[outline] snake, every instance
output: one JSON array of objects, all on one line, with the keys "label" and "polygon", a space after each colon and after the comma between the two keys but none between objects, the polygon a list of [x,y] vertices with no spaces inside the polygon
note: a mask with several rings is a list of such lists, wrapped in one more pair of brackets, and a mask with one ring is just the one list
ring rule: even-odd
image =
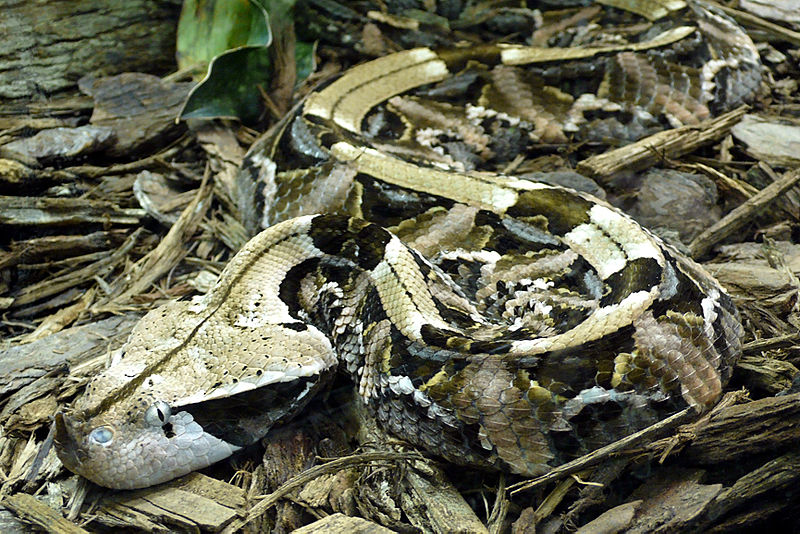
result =
[{"label": "snake", "polygon": [[[241,170],[241,201],[258,207],[241,213],[245,223],[264,228],[235,254],[207,294],[166,303],[143,316],[106,370],[90,379],[82,396],[55,415],[55,445],[65,467],[106,488],[129,489],[151,486],[218,462],[265,437],[271,428],[294,417],[339,374],[349,378],[360,400],[385,430],[445,461],[533,477],[657,422],[689,406],[702,413],[717,403],[741,352],[742,325],[730,296],[703,268],[608,203],[587,192],[489,169],[486,164],[507,168],[533,147],[616,135],[628,141],[659,129],[695,123],[754,98],[761,79],[755,46],[737,25],[713,9],[694,2],[659,22],[647,23],[644,37],[572,48],[489,44],[440,49],[422,47],[396,52],[351,68],[321,85],[250,149]],[[572,89],[555,89],[548,80],[561,76]]]}]

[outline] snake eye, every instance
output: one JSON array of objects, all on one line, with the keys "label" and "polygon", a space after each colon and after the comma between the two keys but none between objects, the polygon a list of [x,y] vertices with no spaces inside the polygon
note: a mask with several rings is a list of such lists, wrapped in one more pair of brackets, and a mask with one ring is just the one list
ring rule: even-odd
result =
[{"label": "snake eye", "polygon": [[102,426],[96,428],[91,431],[89,435],[89,439],[95,443],[105,446],[111,443],[114,434],[112,429],[106,426]]},{"label": "snake eye", "polygon": [[171,408],[165,401],[157,401],[149,407],[145,413],[145,421],[149,424],[155,426],[160,426],[166,424],[171,416]]}]

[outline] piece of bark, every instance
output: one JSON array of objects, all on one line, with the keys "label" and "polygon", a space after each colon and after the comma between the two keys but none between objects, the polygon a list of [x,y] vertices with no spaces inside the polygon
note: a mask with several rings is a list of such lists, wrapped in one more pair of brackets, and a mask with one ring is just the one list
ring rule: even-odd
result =
[{"label": "piece of bark", "polygon": [[185,123],[175,120],[193,84],[184,82],[174,83],[165,82],[153,75],[133,72],[128,72],[116,76],[94,79],[85,79],[80,82],[81,90],[93,97],[95,106],[91,119],[92,125],[110,128],[114,133],[116,139],[106,152],[113,157],[129,157],[146,149],[163,146],[175,139],[185,131]]},{"label": "piece of bark", "polygon": [[[276,491],[289,479],[314,466],[316,460],[315,445],[318,438],[313,431],[307,431],[294,420],[288,426],[275,429],[263,440],[265,447],[262,464],[265,486],[260,493]],[[291,502],[284,501],[276,504],[276,511],[273,524],[269,529],[281,532],[291,532],[303,525],[303,509]]]},{"label": "piece of bark", "polygon": [[22,2],[6,0],[2,2],[3,15],[0,19],[0,35],[6,36],[0,43],[0,99],[26,99],[46,97],[58,92],[75,87],[75,80],[86,74],[108,75],[118,72],[144,70],[162,74],[174,69],[175,38],[180,5],[177,1],[166,2],[158,0],[133,0],[116,5],[110,10],[108,2],[101,0],[61,0],[54,2]]},{"label": "piece of bark", "polygon": [[128,515],[138,517],[140,523],[148,523],[160,526],[159,530],[171,530],[177,527],[182,530],[193,531],[198,530],[216,532],[221,530],[238,516],[245,502],[244,491],[240,488],[198,473],[193,473],[165,484],[140,490],[114,493],[102,499],[97,510],[93,512],[97,520],[111,526],[126,524]]},{"label": "piece of bark", "polygon": [[294,531],[297,534],[392,534],[393,531],[377,524],[360,518],[346,516],[340,513],[336,513]]},{"label": "piece of bark", "polygon": [[[39,173],[28,164],[15,160],[17,159],[0,158],[0,183],[11,185],[20,185],[35,182]],[[7,155],[4,150],[2,155]]]},{"label": "piece of bark", "polygon": [[39,527],[52,534],[88,534],[88,532],[64,518],[54,509],[41,502],[33,496],[23,493],[8,496],[3,499],[2,503],[22,519]]},{"label": "piece of bark", "polygon": [[633,520],[636,513],[643,501],[641,500],[635,500],[617,506],[605,512],[590,522],[584,525],[577,530],[574,534],[615,534],[623,531],[627,529]]},{"label": "piece of bark", "polygon": [[87,253],[112,249],[118,246],[124,239],[127,232],[123,230],[112,230],[95,232],[84,235],[66,235],[35,237],[24,241],[14,241],[9,246],[9,251],[0,251],[0,270],[23,263],[28,264],[44,260],[52,261]]},{"label": "piece of bark", "polygon": [[335,512],[341,512],[347,515],[356,515],[356,508],[354,498],[356,483],[361,474],[357,469],[346,469],[333,474],[322,476],[308,483],[297,495],[296,502],[314,508],[330,507]]},{"label": "piece of bark", "polygon": [[11,511],[0,504],[0,532],[7,534],[30,534],[30,526],[24,523],[14,515]]},{"label": "piece of bark", "polygon": [[122,345],[139,317],[133,314],[116,316],[93,323],[71,328],[28,344],[12,346],[0,352],[0,369],[4,369],[0,376],[0,391],[4,397],[31,383],[35,380],[64,366],[76,367],[95,358],[103,356],[108,350]]},{"label": "piece of bark", "polygon": [[761,355],[745,355],[736,363],[736,371],[742,382],[751,390],[759,390],[774,395],[790,388],[795,378],[800,375],[800,371],[790,362]]},{"label": "piece of bark", "polygon": [[532,506],[523,509],[518,518],[512,525],[511,530],[511,534],[536,534],[537,531],[534,519],[535,512]]},{"label": "piece of bark", "polygon": [[800,442],[800,393],[777,397],[770,397],[725,408],[712,415],[709,421],[701,428],[685,452],[688,459],[696,464],[716,464],[736,461],[741,458],[790,446],[791,444]]},{"label": "piece of bark", "polygon": [[[63,384],[66,368],[59,373],[57,370],[39,378],[30,384],[17,391],[8,397],[0,414],[0,422],[6,432],[21,430],[32,430],[48,421],[49,417],[55,412],[57,407],[51,394],[56,391]],[[36,413],[32,411],[42,399],[50,399],[40,408],[44,408],[43,412]],[[19,410],[26,410],[26,414],[11,418],[12,414]]]},{"label": "piece of bark", "polygon": [[34,226],[40,226],[44,227],[92,224],[110,224],[135,225],[140,223],[141,218],[145,216],[145,211],[141,209],[127,208],[121,208],[113,202],[97,200],[88,200],[80,198],[49,198],[0,196],[0,224],[29,227]]},{"label": "piece of bark", "polygon": [[700,482],[705,474],[703,470],[690,470],[678,468],[671,468],[663,471],[648,480],[633,492],[630,498],[642,500],[635,518],[625,531],[630,534],[683,532],[694,525],[712,501],[722,490],[722,484],[713,484],[707,485]]},{"label": "piece of bark", "polygon": [[488,530],[475,514],[464,498],[446,479],[442,471],[434,467],[433,477],[422,476],[416,469],[411,468],[406,473],[405,479],[409,486],[410,491],[404,492],[401,497],[402,508],[412,524],[424,531],[459,533],[488,534]]},{"label": "piece of bark", "polygon": [[596,484],[585,485],[579,489],[579,496],[569,507],[565,514],[560,514],[559,519],[565,524],[575,524],[583,512],[596,506],[602,505],[606,499],[614,481],[620,477],[631,462],[631,458],[623,458],[608,459],[591,471],[590,480]]},{"label": "piece of bark", "polygon": [[800,477],[800,452],[792,451],[777,458],[768,461],[763,465],[741,477],[730,487],[718,494],[708,507],[704,514],[705,524],[709,525],[730,511],[743,506],[747,503],[755,501],[768,492],[784,490],[796,485]]},{"label": "piece of bark", "polygon": [[735,139],[744,145],[744,151],[753,158],[767,163],[772,166],[793,167],[800,165],[800,127],[790,121],[782,120],[778,117],[764,117],[747,113],[732,129],[732,134]]},{"label": "piece of bark", "polygon": [[771,206],[775,199],[796,185],[800,178],[800,169],[794,169],[785,173],[785,174],[729,213],[722,219],[696,237],[689,246],[692,258],[698,258],[710,250],[715,244],[729,236],[738,230],[763,210]]},{"label": "piece of bark", "polygon": [[635,172],[654,165],[666,158],[676,158],[690,152],[703,145],[714,141],[727,134],[730,130],[744,115],[747,107],[743,106],[695,126],[686,126],[657,133],[625,146],[586,159],[578,163],[577,170],[590,176],[601,180],[622,171]]},{"label": "piece of bark", "polygon": [[74,288],[98,276],[102,277],[107,275],[119,263],[123,262],[141,234],[141,229],[136,229],[120,247],[111,253],[95,262],[80,268],[68,271],[62,275],[51,278],[26,286],[10,295],[14,298],[13,307],[22,307],[39,300],[59,293],[68,289]]},{"label": "piece of bark", "polygon": [[75,128],[68,128],[62,127],[43,130],[30,137],[17,140],[4,145],[4,149],[19,153],[43,163],[51,162],[56,163],[88,156],[94,153],[102,151],[114,143],[114,132],[111,128],[102,126],[83,125]]},{"label": "piece of bark", "polygon": [[[793,515],[791,509],[787,515],[786,499],[779,500],[764,500],[755,508],[749,508],[742,512],[737,512],[723,518],[702,532],[706,534],[722,534],[754,532],[782,532],[786,529],[771,530],[769,526],[786,527],[785,517],[797,517],[797,510]],[[766,522],[772,522],[771,526]]]}]

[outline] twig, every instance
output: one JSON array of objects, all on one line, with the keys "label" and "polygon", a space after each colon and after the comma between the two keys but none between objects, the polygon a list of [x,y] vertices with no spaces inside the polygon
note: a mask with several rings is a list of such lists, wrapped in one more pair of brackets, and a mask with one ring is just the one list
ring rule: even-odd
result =
[{"label": "twig", "polygon": [[690,152],[707,143],[714,141],[728,133],[733,126],[739,122],[747,110],[747,106],[742,106],[715,118],[695,126],[686,126],[657,133],[625,146],[586,159],[578,163],[577,168],[578,172],[583,172],[600,179],[607,177],[624,170],[637,171],[648,167],[665,158],[674,158]]},{"label": "twig", "polygon": [[[793,169],[749,199],[695,238],[689,246],[692,258],[698,258],[710,250],[712,246],[724,239],[739,229],[772,203],[778,197],[796,185],[800,178],[800,169]],[[766,171],[772,172],[766,165],[760,165]]]},{"label": "twig", "polygon": [[487,520],[487,524],[490,534],[500,534],[503,530],[505,521],[510,505],[507,495],[506,488],[506,480],[505,476],[502,472],[501,474],[496,494],[496,498],[491,512]]},{"label": "twig", "polygon": [[731,8],[709,0],[710,4],[718,8],[735,19],[736,21],[745,26],[760,30],[767,34],[767,40],[772,42],[779,41],[786,42],[795,46],[800,46],[800,33],[773,23],[747,12]]},{"label": "twig", "polygon": [[793,333],[785,334],[768,338],[758,339],[744,344],[742,348],[744,354],[756,354],[766,350],[791,347],[797,344],[800,340],[800,333],[795,332]]},{"label": "twig", "polygon": [[545,474],[533,479],[515,484],[509,487],[512,495],[570,475],[598,463],[611,455],[629,448],[643,441],[683,423],[696,415],[694,408],[689,407],[655,424],[574,460],[557,467]]}]

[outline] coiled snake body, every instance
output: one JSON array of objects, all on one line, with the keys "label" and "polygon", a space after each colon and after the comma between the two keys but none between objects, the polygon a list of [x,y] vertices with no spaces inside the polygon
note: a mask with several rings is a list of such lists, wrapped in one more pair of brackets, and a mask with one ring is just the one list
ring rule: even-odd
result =
[{"label": "coiled snake body", "polygon": [[[92,381],[71,412],[56,415],[58,454],[68,468],[108,488],[136,488],[158,483],[218,461],[265,435],[272,425],[297,413],[338,369],[347,372],[381,424],[404,439],[450,461],[494,467],[526,475],[540,474],[560,463],[636,431],[688,405],[704,410],[716,403],[740,350],[741,325],[730,299],[713,278],[616,209],[587,194],[479,170],[482,161],[507,161],[533,140],[555,143],[584,131],[625,131],[628,138],[643,135],[656,123],[686,124],[752,97],[760,76],[757,54],[748,38],[728,20],[694,5],[694,26],[676,26],[638,43],[556,53],[502,45],[443,51],[416,48],[357,66],[315,94],[273,134],[252,149],[242,174],[258,185],[244,194],[262,201],[261,223],[268,227],[239,250],[208,295],[156,308],[141,320],[111,367]],[[610,81],[585,98],[559,95],[560,111],[539,103],[525,69],[558,69],[559,61],[578,62],[603,63],[606,81],[625,74],[636,95],[618,93]],[[713,51],[700,67],[670,64],[662,46],[688,38]],[[453,81],[476,99],[462,109],[429,96],[450,91]]]}]

